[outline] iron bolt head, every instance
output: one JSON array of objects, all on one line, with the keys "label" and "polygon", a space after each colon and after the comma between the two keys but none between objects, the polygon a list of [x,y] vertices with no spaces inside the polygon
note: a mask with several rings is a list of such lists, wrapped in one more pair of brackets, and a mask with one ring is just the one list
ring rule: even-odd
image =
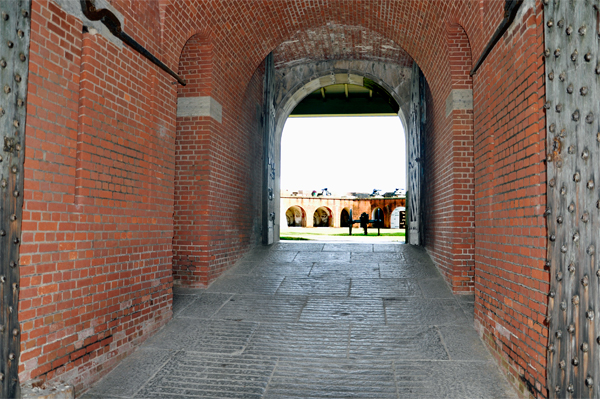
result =
[{"label": "iron bolt head", "polygon": [[579,121],[580,117],[580,114],[578,110],[576,110],[572,115],[572,120],[576,122]]},{"label": "iron bolt head", "polygon": [[18,197],[19,195],[19,191],[15,190],[13,193],[14,198],[15,197]]},{"label": "iron bolt head", "polygon": [[575,182],[579,182],[581,180],[581,176],[579,172],[577,172],[573,175],[573,179]]},{"label": "iron bolt head", "polygon": [[572,363],[574,366],[578,366],[579,362],[578,358],[576,357],[572,359]]},{"label": "iron bolt head", "polygon": [[567,248],[566,245],[563,244],[561,247],[561,251],[562,253],[566,253],[567,252]]},{"label": "iron bolt head", "polygon": [[[560,330],[556,331],[555,336],[557,339],[561,339],[562,337],[562,332],[563,331]],[[598,337],[599,339],[599,344],[600,342],[600,337]]]},{"label": "iron bolt head", "polygon": [[17,237],[15,237],[13,241],[15,243],[13,244],[18,244],[19,242],[19,238]]},{"label": "iron bolt head", "polygon": [[573,28],[570,26],[569,25],[566,29],[566,33],[567,35],[571,35],[572,31],[573,33]]},{"label": "iron bolt head", "polygon": [[554,178],[552,178],[551,180],[550,178],[549,185],[549,186],[553,188],[554,187],[555,187],[556,182]]},{"label": "iron bolt head", "polygon": [[556,393],[560,392],[561,388],[561,387],[557,385],[555,388],[555,392],[558,392]]},{"label": "iron bolt head", "polygon": [[12,261],[9,263],[9,264],[11,268],[12,268],[16,267],[16,262]]},{"label": "iron bolt head", "polygon": [[[559,76],[559,80],[563,82],[566,80],[566,74],[563,70]],[[600,69],[600,64],[599,67]]]},{"label": "iron bolt head", "polygon": [[575,147],[574,145],[570,145],[567,150],[569,154],[573,154],[575,151]]},{"label": "iron bolt head", "polygon": [[574,51],[571,55],[570,57],[571,61],[575,62],[577,60],[578,56],[578,52],[579,51],[575,50]]},{"label": "iron bolt head", "polygon": [[593,255],[595,253],[595,249],[594,245],[590,245],[587,249],[586,251],[588,254],[589,255]]},{"label": "iron bolt head", "polygon": [[589,214],[586,210],[581,217],[581,220],[585,223],[587,223],[589,220]]},{"label": "iron bolt head", "polygon": [[557,272],[556,276],[556,280],[560,282],[561,280],[562,282],[563,277],[563,273],[559,271],[560,272]]},{"label": "iron bolt head", "polygon": [[574,242],[578,242],[580,238],[580,236],[578,232],[575,232],[572,237],[572,239]]},{"label": "iron bolt head", "polygon": [[549,295],[550,298],[554,298],[556,295],[555,291],[553,290],[551,290],[548,295]]},{"label": "iron bolt head", "polygon": [[20,107],[22,107],[24,104],[24,100],[22,99],[18,99],[17,101],[17,105]]},{"label": "iron bolt head", "polygon": [[24,31],[19,29],[17,32],[17,34],[19,38],[23,38],[24,36]]},{"label": "iron bolt head", "polygon": [[18,169],[16,165],[13,165],[11,168],[12,173],[17,173]]},{"label": "iron bolt head", "polygon": [[558,21],[557,25],[559,28],[563,28],[564,26],[564,20],[562,19]]},{"label": "iron bolt head", "polygon": [[9,15],[5,12],[2,12],[1,17],[2,15],[2,19],[6,21],[7,20],[9,19]]},{"label": "iron bolt head", "polygon": [[[590,320],[592,320],[594,319],[595,313],[594,311],[590,309],[586,313],[586,318]],[[586,346],[587,348],[587,344],[585,344]],[[587,351],[586,349],[585,351]]]},{"label": "iron bolt head", "polygon": [[552,234],[549,236],[549,240],[553,242],[555,241],[556,237],[554,234]]},{"label": "iron bolt head", "polygon": [[558,364],[561,369],[564,369],[565,365],[565,361],[563,360],[562,360],[558,363],[560,364]]},{"label": "iron bolt head", "polygon": [[557,222],[558,224],[562,224],[563,222],[563,218],[562,216],[558,216],[557,218]]},{"label": "iron bolt head", "polygon": [[20,331],[16,328],[15,327],[12,331],[13,336],[18,336],[19,332]]},{"label": "iron bolt head", "polygon": [[554,24],[553,20],[549,20],[547,23],[547,25],[550,29],[551,28],[555,25]]},{"label": "iron bolt head", "polygon": [[545,49],[544,54],[545,57],[549,57],[550,55],[550,49]]},{"label": "iron bolt head", "polygon": [[566,187],[562,186],[564,187],[561,187],[560,192],[560,194],[564,196],[565,194],[566,196]]},{"label": "iron bolt head", "polygon": [[561,104],[557,104],[555,108],[556,110],[556,112],[560,113],[563,109],[563,105]]},{"label": "iron bolt head", "polygon": [[582,96],[586,96],[587,95],[589,90],[587,90],[589,89],[585,86],[580,89],[580,93]]},{"label": "iron bolt head", "polygon": [[582,153],[581,155],[582,159],[586,160],[589,159],[590,154],[588,149],[586,148],[585,148]]},{"label": "iron bolt head", "polygon": [[581,283],[584,287],[587,287],[589,284],[589,279],[587,275],[586,275],[582,278]]},{"label": "iron bolt head", "polygon": [[13,48],[14,47],[14,43],[11,41],[7,41],[7,45],[9,48]]},{"label": "iron bolt head", "polygon": [[13,360],[15,359],[15,355],[12,353],[10,353],[8,357],[8,359],[12,361]]},{"label": "iron bolt head", "polygon": [[552,343],[550,346],[549,344],[548,351],[553,353],[554,351],[555,353],[555,347]]},{"label": "iron bolt head", "polygon": [[20,61],[24,62],[26,59],[26,57],[22,52],[19,56]]},{"label": "iron bolt head", "polygon": [[557,48],[554,52],[555,57],[559,57],[561,52],[560,48]]},{"label": "iron bolt head", "polygon": [[589,52],[585,54],[584,58],[586,62],[590,62],[592,58],[592,54]]},{"label": "iron bolt head", "polygon": [[593,189],[595,184],[593,180],[589,180],[586,185],[587,188],[589,189]]},{"label": "iron bolt head", "polygon": [[29,14],[27,10],[22,10],[22,12],[21,13],[24,18],[26,18],[30,15]]},{"label": "iron bolt head", "polygon": [[585,381],[586,386],[591,389],[593,386],[593,378],[590,376],[588,376]]},{"label": "iron bolt head", "polygon": [[6,234],[7,233],[3,230],[0,230],[0,236],[5,236]]},{"label": "iron bolt head", "polygon": [[4,377],[5,378],[3,373],[0,373],[0,381],[4,381]]},{"label": "iron bolt head", "polygon": [[5,84],[4,89],[5,94],[9,94],[11,92],[11,88],[7,85],[6,86]]},{"label": "iron bolt head", "polygon": [[1,61],[0,59],[0,67],[5,68],[6,68],[7,64],[7,62],[6,61],[2,59]]},{"label": "iron bolt head", "polygon": [[556,129],[556,126],[553,122],[549,127],[549,131],[552,133],[554,133]]},{"label": "iron bolt head", "polygon": [[553,71],[548,74],[548,78],[551,82],[554,78],[554,73]]},{"label": "iron bolt head", "polygon": [[571,273],[574,273],[575,271],[575,267],[573,263],[570,263],[568,267],[568,271]]},{"label": "iron bolt head", "polygon": [[586,117],[586,123],[590,124],[593,123],[594,119],[594,117],[593,113],[590,112]]},{"label": "iron bolt head", "polygon": [[16,74],[15,77],[15,81],[17,82],[21,82],[22,79],[20,75]]},{"label": "iron bolt head", "polygon": [[[546,109],[549,109],[551,105],[550,101],[548,101],[544,104],[544,108]],[[552,80],[551,78],[550,80]]]},{"label": "iron bolt head", "polygon": [[0,281],[1,283],[5,283],[6,281],[6,277],[4,276],[0,276]]},{"label": "iron bolt head", "polygon": [[17,216],[14,214],[12,214],[10,218],[11,221],[15,221],[17,220]]},{"label": "iron bolt head", "polygon": [[[572,298],[572,302],[574,305],[578,305],[580,301],[580,299],[578,295],[574,295]],[[574,326],[573,328],[571,324],[569,328],[570,331],[572,327],[574,330]]]},{"label": "iron bolt head", "polygon": [[583,36],[584,35],[586,34],[586,28],[585,26],[581,26],[578,31],[579,35]]},{"label": "iron bolt head", "polygon": [[562,301],[560,305],[561,310],[565,311],[567,309],[567,305],[566,301]]}]

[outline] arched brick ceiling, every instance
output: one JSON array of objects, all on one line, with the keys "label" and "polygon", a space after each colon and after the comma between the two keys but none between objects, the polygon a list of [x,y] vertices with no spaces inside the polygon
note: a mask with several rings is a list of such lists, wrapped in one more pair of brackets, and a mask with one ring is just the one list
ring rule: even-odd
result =
[{"label": "arched brick ceiling", "polygon": [[408,67],[412,66],[413,60],[399,45],[377,33],[358,26],[350,26],[330,23],[324,26],[300,31],[288,40],[282,43],[273,51],[276,68],[293,66],[299,64],[312,61],[331,60],[363,60],[387,62]]}]

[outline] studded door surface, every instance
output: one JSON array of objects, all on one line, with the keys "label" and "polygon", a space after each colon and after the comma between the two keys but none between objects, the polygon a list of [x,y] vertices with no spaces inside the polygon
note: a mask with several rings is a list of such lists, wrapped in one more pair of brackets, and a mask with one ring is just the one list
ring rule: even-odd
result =
[{"label": "studded door surface", "polygon": [[408,243],[414,245],[420,245],[420,232],[421,178],[421,107],[421,83],[419,67],[414,62],[412,73],[410,111],[408,125],[408,196],[409,217],[408,224]]},{"label": "studded door surface", "polygon": [[19,395],[18,368],[20,337],[20,330],[17,311],[19,287],[19,248],[21,236],[21,221],[23,201],[23,173],[29,48],[31,0],[0,0],[0,130],[3,149],[0,153],[0,187],[2,200],[0,208],[0,366],[0,398],[12,398]]},{"label": "studded door surface", "polygon": [[262,117],[264,165],[263,182],[263,243],[269,245],[273,243],[275,238],[274,235],[276,217],[274,200],[275,196],[274,190],[275,186],[276,171],[274,147],[275,133],[274,83],[275,77],[273,54],[270,53],[265,60],[264,96],[263,113]]},{"label": "studded door surface", "polygon": [[599,371],[600,356],[599,301],[600,271],[596,252],[599,242],[599,191],[595,181],[600,177],[599,87],[600,61],[598,55],[599,25],[599,2],[588,0],[544,0],[545,36],[545,47],[547,150],[547,207],[546,214],[548,233],[547,265],[551,272],[548,318],[549,327],[548,360],[548,387],[551,397],[564,398],[600,398]]}]

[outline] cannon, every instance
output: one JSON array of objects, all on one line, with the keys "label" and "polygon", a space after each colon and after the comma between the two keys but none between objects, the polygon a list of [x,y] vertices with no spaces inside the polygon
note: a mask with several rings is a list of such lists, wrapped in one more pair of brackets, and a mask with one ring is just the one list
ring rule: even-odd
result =
[{"label": "cannon", "polygon": [[368,213],[363,212],[358,220],[353,220],[352,215],[352,208],[349,211],[349,221],[348,219],[349,227],[349,235],[352,236],[353,224],[358,223],[360,224],[360,227],[364,229],[364,235],[368,235],[368,224],[371,223],[378,229],[378,237],[380,234],[380,229],[383,225],[384,221],[383,220],[384,217],[382,209],[377,209],[374,214],[375,219],[369,219]]}]

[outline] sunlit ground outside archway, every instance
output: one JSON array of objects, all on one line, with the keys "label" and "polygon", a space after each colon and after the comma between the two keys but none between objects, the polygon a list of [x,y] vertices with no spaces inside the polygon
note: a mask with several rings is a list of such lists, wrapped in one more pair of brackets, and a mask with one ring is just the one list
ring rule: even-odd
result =
[{"label": "sunlit ground outside archway", "polygon": [[[281,239],[332,240],[353,240],[404,241],[405,225],[390,227],[392,212],[405,204],[396,202],[400,198],[404,198],[406,185],[406,147],[404,131],[399,116],[347,116],[343,117],[305,117],[288,119],[282,135],[281,154],[281,209],[285,211],[294,206],[306,210],[307,223],[300,228],[297,223],[287,223],[290,217],[282,218]],[[386,224],[377,238],[377,229],[369,226],[369,234],[365,237],[358,223],[354,224],[353,235],[349,238],[348,217],[352,209],[352,220],[358,220],[363,211],[371,218],[375,209],[380,209]],[[313,217],[324,207],[328,210],[328,227],[323,228],[322,219]]]}]

